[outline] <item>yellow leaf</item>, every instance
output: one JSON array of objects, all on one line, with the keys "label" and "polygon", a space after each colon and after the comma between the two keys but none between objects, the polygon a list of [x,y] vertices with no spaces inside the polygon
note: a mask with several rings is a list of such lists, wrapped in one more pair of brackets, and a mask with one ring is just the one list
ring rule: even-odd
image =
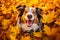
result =
[{"label": "yellow leaf", "polygon": [[51,35],[51,31],[50,27],[49,27],[46,25],[44,25],[44,29],[43,29],[47,35]]},{"label": "yellow leaf", "polygon": [[38,37],[42,37],[42,31],[40,29],[40,32],[34,32],[34,36]]},{"label": "yellow leaf", "polygon": [[50,23],[54,21],[57,16],[57,14],[56,16],[54,11],[52,11],[52,12],[46,15],[47,14],[43,14],[42,18],[43,17],[44,18],[40,20],[44,23]]},{"label": "yellow leaf", "polygon": [[23,37],[23,35],[21,39],[22,40],[31,40],[30,36]]}]

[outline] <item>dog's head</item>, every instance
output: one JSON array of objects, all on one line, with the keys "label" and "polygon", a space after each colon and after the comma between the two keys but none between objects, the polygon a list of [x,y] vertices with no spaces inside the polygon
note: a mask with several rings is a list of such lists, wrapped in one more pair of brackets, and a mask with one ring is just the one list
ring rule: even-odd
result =
[{"label": "dog's head", "polygon": [[22,20],[23,23],[27,23],[28,28],[29,27],[32,26],[33,23],[37,23],[36,24],[38,23],[38,18],[41,17],[40,12],[41,14],[41,10],[37,8],[31,7],[26,7],[25,4],[22,8],[20,5],[20,8],[18,7],[20,11],[20,16]]},{"label": "dog's head", "polygon": [[36,13],[35,9],[36,10],[37,9],[30,7],[25,8],[25,11],[23,13],[25,14],[22,15],[22,19],[26,22],[24,23],[27,23],[27,26],[30,26],[28,27],[32,26],[33,23],[37,23],[38,19]]}]

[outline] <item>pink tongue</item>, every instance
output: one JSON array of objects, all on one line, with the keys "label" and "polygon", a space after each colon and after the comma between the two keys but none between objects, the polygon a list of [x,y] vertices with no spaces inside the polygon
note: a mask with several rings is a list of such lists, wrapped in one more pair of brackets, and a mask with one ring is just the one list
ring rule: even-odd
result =
[{"label": "pink tongue", "polygon": [[32,21],[28,21],[28,26],[31,27],[32,23]]}]

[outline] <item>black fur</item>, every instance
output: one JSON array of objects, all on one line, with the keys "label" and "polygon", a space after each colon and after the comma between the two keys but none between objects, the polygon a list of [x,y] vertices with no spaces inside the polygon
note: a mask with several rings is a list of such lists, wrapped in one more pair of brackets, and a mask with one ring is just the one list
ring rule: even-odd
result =
[{"label": "black fur", "polygon": [[42,14],[42,9],[39,9],[37,6],[36,9],[36,14],[38,18],[38,24],[40,28],[41,31],[44,27],[43,28],[44,24],[45,23],[40,22],[40,21],[42,17],[41,12]]},{"label": "black fur", "polygon": [[[18,5],[20,6],[16,7],[20,12],[19,16],[21,17],[22,16],[25,9],[26,5],[21,6],[23,5]],[[22,8],[19,7],[23,7],[24,8]],[[19,9],[17,8],[21,8],[20,9]]]},{"label": "black fur", "polygon": [[37,6],[36,9],[36,13],[39,20],[42,16],[40,14],[42,13],[42,9],[39,9]]}]

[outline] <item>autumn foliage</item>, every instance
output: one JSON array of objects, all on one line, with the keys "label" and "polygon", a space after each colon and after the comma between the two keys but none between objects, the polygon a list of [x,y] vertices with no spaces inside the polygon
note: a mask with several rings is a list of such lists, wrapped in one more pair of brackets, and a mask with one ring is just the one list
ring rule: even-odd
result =
[{"label": "autumn foliage", "polygon": [[[15,25],[16,22],[18,17],[19,11],[16,9],[17,6],[22,4],[22,5],[24,4],[25,5],[28,7],[32,6],[32,7],[38,7],[38,8],[41,8],[43,11],[42,11],[42,18],[41,18],[42,23],[44,23],[44,28],[43,31],[45,31],[44,33],[47,34],[48,36],[56,36],[58,32],[60,32],[60,1],[59,0],[0,0],[0,28],[2,32],[0,32],[1,34],[0,37],[2,37],[3,34],[6,34],[6,38],[8,36],[8,38],[10,38],[11,40],[16,40],[16,36],[19,34],[19,31],[20,29],[18,28],[18,25]],[[22,40],[30,40],[30,37],[29,36],[25,38],[22,37]],[[41,35],[43,34],[43,32],[41,32],[34,34],[39,36],[40,35],[42,37]],[[39,33],[42,33],[42,34],[39,34]],[[7,28],[9,28],[8,30]],[[3,31],[3,30],[5,30]],[[39,34],[39,35],[38,34]],[[5,37],[5,36],[4,37]],[[44,40],[45,40],[45,39]]]}]

